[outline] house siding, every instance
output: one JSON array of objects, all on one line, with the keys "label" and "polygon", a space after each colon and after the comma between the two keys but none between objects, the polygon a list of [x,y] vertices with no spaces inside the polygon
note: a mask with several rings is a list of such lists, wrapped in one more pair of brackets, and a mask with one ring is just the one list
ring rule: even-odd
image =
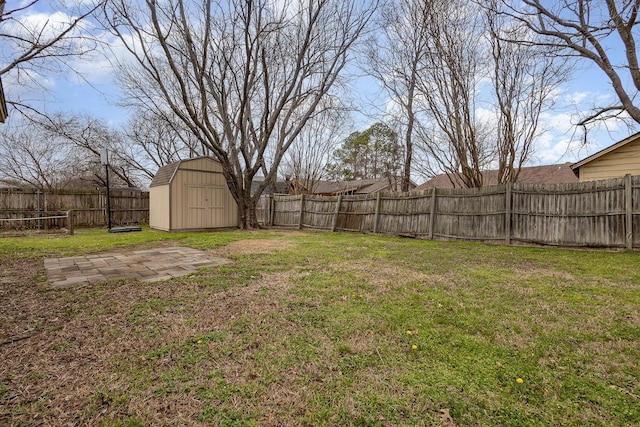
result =
[{"label": "house siding", "polygon": [[636,140],[604,155],[588,163],[581,166],[579,170],[580,181],[589,181],[622,177],[627,174],[640,175],[640,140]]}]

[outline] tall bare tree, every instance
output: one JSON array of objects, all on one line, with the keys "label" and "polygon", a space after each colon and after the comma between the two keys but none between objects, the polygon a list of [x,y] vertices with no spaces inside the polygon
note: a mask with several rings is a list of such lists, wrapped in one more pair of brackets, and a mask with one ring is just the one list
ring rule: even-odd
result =
[{"label": "tall bare tree", "polygon": [[32,126],[19,126],[15,124],[11,124],[0,133],[0,180],[15,185],[49,190],[62,188],[66,179],[66,172],[73,163],[70,159],[68,150],[57,141],[50,139],[43,129]]},{"label": "tall bare tree", "polygon": [[428,55],[428,35],[424,24],[429,17],[430,1],[396,0],[387,2],[380,9],[378,23],[379,29],[369,43],[366,52],[368,72],[378,80],[400,110],[395,121],[402,125],[405,155],[401,191],[408,191],[411,178],[414,140],[420,106],[417,87],[418,77],[424,71],[426,55]]},{"label": "tall bare tree", "polygon": [[125,143],[118,154],[122,161],[141,173],[147,180],[151,180],[161,166],[183,159],[207,154],[202,145],[192,133],[181,123],[176,121],[173,112],[145,110],[137,110],[126,124],[122,132]]},{"label": "tall bare tree", "polygon": [[306,126],[300,133],[285,155],[282,174],[292,183],[294,191],[302,193],[315,190],[318,182],[326,178],[326,166],[333,152],[340,143],[343,136],[344,129],[348,127],[348,116],[344,110],[337,108],[333,105],[329,105],[329,107],[309,120]]},{"label": "tall bare tree", "polygon": [[[68,2],[61,0],[31,0],[24,2],[13,2],[9,4],[4,0],[0,0],[0,79],[6,82],[8,77],[23,86],[40,86],[40,81],[51,74],[70,69],[70,59],[84,55],[95,49],[95,43],[83,32],[79,30],[83,22],[100,7],[105,0]],[[41,113],[35,106],[27,104],[21,100],[9,89],[4,87],[7,105],[22,112]],[[31,19],[30,15],[35,14],[35,9],[42,4],[57,12],[47,20]]]},{"label": "tall bare tree", "polygon": [[[539,0],[501,0],[503,4],[502,13],[517,20],[542,37],[532,42],[565,57],[583,59],[596,66],[606,75],[616,95],[617,103],[598,106],[581,120],[579,125],[586,126],[596,121],[622,117],[625,112],[635,123],[640,123],[640,106],[638,102],[640,91],[640,69],[638,63],[638,51],[635,40],[638,34],[640,0],[610,0],[602,1],[580,0],[563,0],[551,2]],[[514,42],[531,44],[530,40],[516,40]]]},{"label": "tall bare tree", "polygon": [[[308,0],[289,3],[266,0],[148,0],[143,3],[124,0],[113,0],[105,9],[110,27],[131,54],[132,61],[120,64],[131,102],[144,104],[148,107],[171,110],[175,115],[221,163],[228,185],[238,204],[240,227],[245,228],[257,226],[255,211],[256,203],[263,190],[276,178],[278,167],[284,155],[316,110],[319,104],[337,84],[349,59],[350,50],[366,29],[375,4],[351,0]],[[266,178],[252,194],[251,183],[259,171]]]},{"label": "tall bare tree", "polygon": [[[491,80],[495,96],[494,101],[497,121],[495,131],[496,145],[495,149],[498,169],[498,183],[516,182],[522,166],[531,156],[535,140],[545,130],[539,125],[541,113],[552,106],[554,91],[567,77],[570,70],[565,60],[549,54],[548,50],[534,42],[538,36],[521,23],[509,18],[503,14],[497,1],[493,1],[492,7],[486,9],[487,36],[491,51]],[[513,44],[512,40],[521,40]]]},{"label": "tall bare tree", "polygon": [[436,163],[438,168],[450,176],[455,176],[468,187],[482,187],[482,170],[489,164],[491,157],[491,148],[487,139],[487,129],[477,116],[477,100],[479,83],[485,74],[487,67],[482,42],[484,31],[478,7],[472,3],[459,0],[453,0],[446,2],[430,2],[424,12],[425,18],[423,22],[428,45],[423,70],[418,76],[417,88],[424,101],[424,108],[433,125],[430,129],[422,130],[422,137],[427,155]]},{"label": "tall bare tree", "polygon": [[132,187],[137,187],[140,182],[137,169],[130,166],[127,158],[122,155],[127,153],[124,148],[125,144],[121,134],[108,126],[101,120],[89,115],[77,115],[68,117],[63,114],[58,113],[37,122],[37,126],[45,130],[51,139],[55,139],[65,146],[70,148],[74,161],[74,171],[70,174],[79,181],[92,182],[98,185],[105,185],[104,177],[99,162],[102,149],[107,149],[110,153],[109,160],[110,176],[119,186]]},{"label": "tall bare tree", "polygon": [[[411,158],[415,139],[422,158],[421,169],[430,174],[447,173],[454,185],[478,187],[483,185],[482,170],[498,165],[501,182],[515,181],[524,162],[530,158],[535,140],[542,131],[539,125],[540,114],[551,105],[552,95],[565,74],[562,62],[553,57],[545,56],[546,51],[530,44],[511,44],[506,39],[534,40],[533,33],[523,26],[499,13],[498,0],[471,2],[456,0],[445,2],[427,1],[389,0],[380,15],[385,24],[381,30],[382,34],[370,48],[367,55],[373,72],[397,106],[403,124],[406,153],[405,166]],[[496,112],[492,118],[488,112]],[[405,182],[408,174],[405,168]]]},{"label": "tall bare tree", "polygon": [[123,156],[125,145],[120,133],[110,128],[102,121],[90,116],[68,116],[58,113],[43,117],[39,121],[31,120],[12,121],[0,136],[0,174],[4,180],[31,187],[50,189],[81,189],[101,187],[106,185],[104,170],[99,161],[101,149],[105,148],[110,151],[110,179],[113,186],[137,187],[140,183],[139,171],[132,168]]}]

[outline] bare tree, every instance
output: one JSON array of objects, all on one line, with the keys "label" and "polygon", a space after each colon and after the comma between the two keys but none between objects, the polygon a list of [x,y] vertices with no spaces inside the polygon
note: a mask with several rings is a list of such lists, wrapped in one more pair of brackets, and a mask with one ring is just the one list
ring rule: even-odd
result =
[{"label": "bare tree", "polygon": [[[169,108],[213,155],[221,162],[228,185],[238,204],[240,227],[245,228],[257,226],[255,207],[260,194],[276,177],[279,163],[322,101],[336,85],[348,61],[350,50],[362,34],[371,16],[373,4],[351,0],[320,0],[298,1],[288,4],[266,0],[204,0],[200,2],[183,0],[149,1],[143,4],[121,0],[114,0],[106,9],[109,25],[132,55],[133,63],[121,64],[130,101],[160,109]],[[259,171],[266,178],[252,194],[251,183]]]},{"label": "bare tree", "polygon": [[[83,21],[99,8],[104,0],[92,2],[80,1],[72,7],[69,2],[53,0],[46,4],[58,12],[46,21],[29,19],[29,13],[46,1],[40,0],[30,0],[26,2],[14,2],[7,7],[7,0],[0,0],[0,43],[2,55],[0,61],[0,80],[5,80],[9,76],[21,86],[40,86],[40,82],[44,77],[70,67],[69,62],[72,58],[82,56],[95,49],[95,45],[86,34],[79,30]],[[34,107],[26,104],[5,88],[6,104],[22,112],[41,113]]]},{"label": "bare tree", "polygon": [[50,139],[42,128],[31,126],[21,126],[14,124],[5,129],[0,134],[0,179],[8,183],[12,183],[17,185],[49,190],[62,188],[66,179],[66,174],[72,162],[70,162],[67,148],[57,140]]},{"label": "bare tree", "polygon": [[[535,43],[537,35],[521,24],[500,13],[499,6],[494,0],[492,7],[487,8],[486,15],[489,43],[491,51],[491,79],[495,95],[497,126],[495,131],[498,172],[498,183],[515,182],[519,175],[522,165],[530,158],[535,140],[544,130],[539,125],[540,114],[552,105],[554,90],[566,79],[569,72],[566,61],[548,54],[547,50]],[[522,43],[514,43],[509,40],[520,40]]]},{"label": "bare tree", "polygon": [[423,23],[428,41],[428,53],[425,57],[425,64],[418,76],[417,88],[420,96],[424,99],[424,107],[433,125],[431,129],[421,130],[425,150],[429,158],[436,163],[437,168],[451,176],[456,176],[468,187],[482,187],[482,171],[488,164],[492,154],[486,137],[488,132],[476,115],[479,82],[486,72],[486,62],[481,44],[484,32],[479,9],[472,3],[456,0],[445,2],[430,2],[424,13],[425,17]]},{"label": "bare tree", "polygon": [[283,162],[283,174],[291,184],[295,192],[303,193],[315,190],[318,182],[326,178],[326,167],[331,155],[342,139],[342,134],[347,126],[347,117],[344,110],[338,109],[332,106],[309,120],[287,152]]},{"label": "bare tree", "polygon": [[[100,121],[87,116],[67,118],[61,114],[55,114],[38,121],[24,119],[11,122],[0,136],[0,173],[3,180],[26,186],[51,190],[60,189],[83,189],[105,186],[104,171],[99,162],[101,147],[109,148],[112,153],[120,152],[120,141],[117,132],[110,130]],[[113,184],[120,186],[134,186],[134,175],[129,169],[124,169],[117,156],[112,156]]]},{"label": "bare tree", "polygon": [[[545,55],[546,51],[533,45],[507,43],[506,39],[534,40],[533,33],[513,19],[506,19],[499,11],[495,0],[486,0],[478,3],[455,0],[447,2],[414,2],[407,0],[391,0],[383,10],[383,35],[368,51],[369,63],[376,76],[399,108],[407,151],[413,152],[414,139],[418,141],[418,155],[422,154],[422,169],[432,175],[445,172],[454,184],[475,187],[483,186],[482,171],[497,165],[500,172],[500,182],[515,181],[523,164],[531,155],[534,142],[541,132],[539,121],[540,113],[551,106],[553,93],[566,74],[563,62]],[[406,153],[405,166],[411,158],[411,153]],[[492,111],[496,112],[494,118],[487,115]],[[405,168],[405,182],[408,175]]]},{"label": "bare tree", "polygon": [[58,141],[58,143],[66,148],[72,161],[68,171],[69,179],[73,178],[74,186],[86,185],[101,186],[106,185],[105,176],[99,162],[102,149],[107,149],[110,153],[109,159],[110,175],[113,185],[129,187],[138,187],[140,183],[139,170],[131,166],[130,160],[127,156],[126,145],[121,134],[110,128],[101,120],[89,115],[79,115],[68,117],[61,114],[55,114],[34,124],[43,129],[49,139]]},{"label": "bare tree", "polygon": [[431,2],[406,0],[389,1],[381,8],[379,18],[379,30],[376,38],[371,39],[366,52],[368,72],[377,79],[400,109],[397,121],[402,124],[405,155],[401,191],[408,191],[411,177],[414,139],[419,106],[417,84],[419,75],[424,71],[426,55],[428,54],[428,35],[424,24],[429,17],[428,10]]},{"label": "bare tree", "polygon": [[535,44],[541,46],[554,53],[571,58],[581,58],[597,66],[608,78],[617,97],[617,103],[595,107],[592,113],[582,119],[578,125],[586,126],[596,121],[623,117],[624,112],[634,121],[640,124],[640,107],[638,103],[640,92],[640,70],[638,64],[638,51],[635,41],[638,30],[638,15],[640,4],[637,0],[611,0],[601,1],[579,0],[565,0],[550,2],[539,0],[523,0],[515,2],[508,0],[502,0],[504,7],[501,12],[520,22],[541,37],[532,41],[514,39],[515,43]]},{"label": "bare tree", "polygon": [[183,159],[207,154],[204,148],[193,134],[180,123],[176,123],[175,117],[171,112],[144,110],[138,110],[126,125],[122,136],[126,140],[118,154],[122,160],[132,168],[139,171],[147,180],[151,180],[161,166]]}]

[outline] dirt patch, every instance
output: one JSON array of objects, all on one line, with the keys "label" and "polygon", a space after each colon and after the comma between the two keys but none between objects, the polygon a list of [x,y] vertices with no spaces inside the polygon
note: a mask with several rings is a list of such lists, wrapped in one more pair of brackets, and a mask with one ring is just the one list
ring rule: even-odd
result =
[{"label": "dirt patch", "polygon": [[217,249],[213,252],[220,255],[236,254],[241,255],[267,253],[289,249],[293,247],[294,243],[289,241],[278,239],[260,239],[254,240],[248,239],[250,240],[242,240],[231,243],[223,247]]},{"label": "dirt patch", "polygon": [[533,278],[538,278],[542,276],[547,276],[551,278],[560,280],[568,282],[576,280],[575,276],[567,272],[560,271],[556,270],[548,269],[542,267],[530,265],[525,265],[521,268],[519,268],[519,275],[521,279],[525,280]]},{"label": "dirt patch", "polygon": [[383,290],[393,289],[401,283],[412,282],[416,282],[428,284],[432,284],[441,280],[442,275],[427,274],[404,266],[386,262],[378,262],[374,264],[370,262],[360,262],[357,261],[349,263],[338,263],[327,265],[327,270],[335,271],[335,274],[351,274],[358,278],[364,284],[374,289]]}]

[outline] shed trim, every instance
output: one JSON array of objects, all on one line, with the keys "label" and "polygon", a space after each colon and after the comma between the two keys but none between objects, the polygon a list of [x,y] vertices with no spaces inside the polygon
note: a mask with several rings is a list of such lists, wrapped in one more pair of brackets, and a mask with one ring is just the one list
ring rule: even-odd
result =
[{"label": "shed trim", "polygon": [[182,171],[187,171],[203,173],[215,174],[219,174],[223,175],[223,172],[219,171],[211,171],[198,169],[190,168],[178,168],[177,167],[176,172],[178,169]]},{"label": "shed trim", "polygon": [[[173,217],[172,213],[173,209],[172,210],[173,202],[173,192],[169,186],[168,195],[169,207],[168,211],[169,221],[168,219],[169,226],[169,230],[173,230]],[[176,168],[177,172],[178,168]],[[169,184],[171,181],[170,179]],[[175,175],[175,170],[174,173]],[[172,178],[173,180],[173,175]]]}]

